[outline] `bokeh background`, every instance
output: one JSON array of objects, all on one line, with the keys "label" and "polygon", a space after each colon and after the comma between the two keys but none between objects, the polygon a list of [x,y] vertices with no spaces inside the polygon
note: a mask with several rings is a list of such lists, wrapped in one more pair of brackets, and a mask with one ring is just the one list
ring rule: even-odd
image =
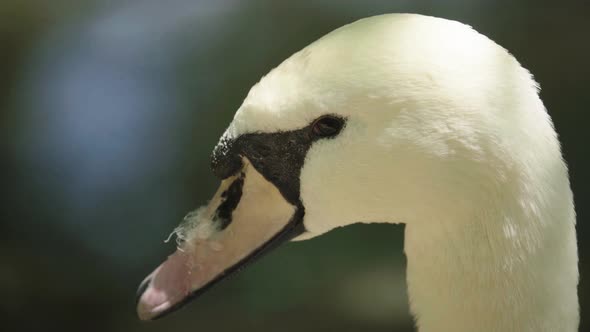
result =
[{"label": "bokeh background", "polygon": [[590,330],[590,227],[586,222],[590,213],[588,129],[590,94],[590,8],[587,1],[460,1],[308,0],[286,1],[260,0],[170,0],[166,1],[86,0],[1,0],[0,5],[0,242],[0,320],[3,331],[204,331],[412,331],[404,281],[403,225],[355,225],[310,241],[284,245],[231,280],[226,281],[180,311],[154,323],[140,323],[135,316],[134,293],[139,282],[175,248],[162,242],[184,214],[208,199],[218,183],[208,170],[209,154],[252,84],[285,58],[331,30],[362,17],[389,12],[414,12],[459,20],[471,25],[511,51],[542,85],[541,95],[559,131],[570,170],[577,205],[581,279],[582,331]]}]

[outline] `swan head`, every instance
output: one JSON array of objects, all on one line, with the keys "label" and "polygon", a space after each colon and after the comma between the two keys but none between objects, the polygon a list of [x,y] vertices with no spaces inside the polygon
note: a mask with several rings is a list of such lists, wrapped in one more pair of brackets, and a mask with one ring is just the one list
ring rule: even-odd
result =
[{"label": "swan head", "polygon": [[[178,250],[146,279],[139,290],[138,315],[143,319],[154,319],[172,311],[282,242],[307,239],[347,224],[380,222],[403,223],[416,230],[408,246],[421,246],[421,242],[435,242],[439,232],[468,228],[478,214],[497,213],[486,206],[499,201],[506,208],[530,203],[519,201],[521,191],[530,190],[522,183],[547,169],[537,170],[533,164],[551,163],[558,173],[565,170],[552,124],[537,94],[537,86],[529,73],[505,50],[467,26],[456,22],[424,16],[399,14],[379,16],[361,20],[332,32],[292,56],[264,77],[251,90],[213,151],[211,164],[214,174],[221,179],[221,186],[208,205],[189,215],[175,232],[179,240]],[[507,217],[486,221],[495,225],[483,225],[506,237],[521,237],[521,225]],[[550,179],[542,185],[549,191],[566,192],[559,179]],[[525,234],[514,246],[540,246]],[[538,214],[541,205],[521,213]],[[543,191],[533,191],[529,195],[543,195]]]}]

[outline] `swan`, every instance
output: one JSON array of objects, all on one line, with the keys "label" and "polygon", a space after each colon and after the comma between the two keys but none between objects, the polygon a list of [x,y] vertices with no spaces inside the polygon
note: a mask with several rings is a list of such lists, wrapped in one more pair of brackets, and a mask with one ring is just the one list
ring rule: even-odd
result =
[{"label": "swan", "polygon": [[170,313],[283,242],[310,239],[338,227],[356,223],[404,223],[409,305],[418,331],[563,331],[576,331],[579,324],[577,248],[573,199],[566,166],[552,122],[538,94],[539,85],[509,52],[466,25],[454,21],[412,14],[389,14],[362,19],[331,32],[295,54],[262,78],[250,91],[212,153],[211,168],[222,183],[209,203],[189,214],[174,232],[179,248],[142,282],[138,290],[137,312],[141,320],[151,320]]}]

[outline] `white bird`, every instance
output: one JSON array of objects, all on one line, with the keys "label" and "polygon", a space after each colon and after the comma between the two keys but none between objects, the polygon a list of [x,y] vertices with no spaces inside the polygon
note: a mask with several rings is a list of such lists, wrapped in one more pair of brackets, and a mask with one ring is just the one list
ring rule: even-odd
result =
[{"label": "white bird", "polygon": [[337,29],[290,57],[252,88],[213,153],[212,170],[222,180],[220,188],[208,205],[189,215],[176,231],[180,248],[142,283],[138,292],[138,313],[141,319],[153,319],[169,313],[283,241],[308,239],[351,223],[405,223],[405,247],[409,301],[418,331],[536,331],[576,332],[579,322],[577,249],[573,200],[567,173],[554,127],[538,94],[538,86],[530,74],[507,51],[468,26],[449,20],[410,14],[390,14],[363,19]]}]

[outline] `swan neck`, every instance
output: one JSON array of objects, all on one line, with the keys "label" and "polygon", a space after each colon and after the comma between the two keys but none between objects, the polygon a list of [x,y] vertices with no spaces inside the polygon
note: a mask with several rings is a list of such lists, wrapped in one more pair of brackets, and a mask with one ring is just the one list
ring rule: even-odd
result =
[{"label": "swan neck", "polygon": [[438,220],[434,222],[406,224],[405,251],[408,260],[407,275],[411,310],[415,317],[420,332],[447,331],[576,331],[579,322],[577,291],[578,278],[576,241],[571,193],[568,184],[565,196],[555,202],[558,206],[532,215],[524,206],[518,208],[506,205],[489,207],[463,220]]}]

